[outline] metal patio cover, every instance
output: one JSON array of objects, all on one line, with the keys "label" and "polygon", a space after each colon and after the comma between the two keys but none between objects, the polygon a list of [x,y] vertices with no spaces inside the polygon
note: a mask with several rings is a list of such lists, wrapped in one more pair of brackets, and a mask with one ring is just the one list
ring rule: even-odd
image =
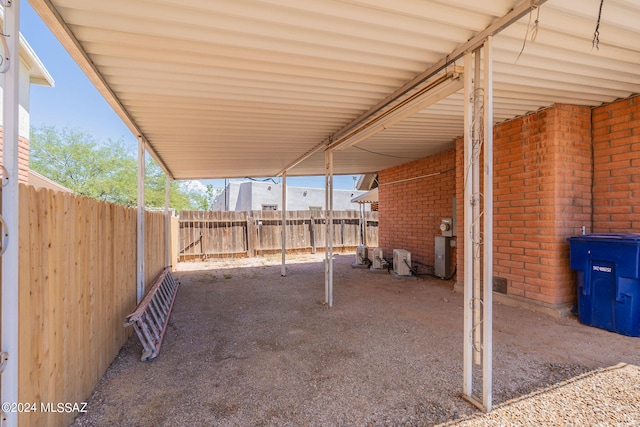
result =
[{"label": "metal patio cover", "polygon": [[[135,135],[142,135],[148,142],[148,148],[173,179],[273,176],[394,92],[398,88],[448,55],[522,2],[513,0],[196,0],[183,2],[164,0],[28,0]],[[640,0],[604,0],[598,30],[600,43],[594,48],[593,40],[601,4],[600,0],[549,0],[494,36],[494,118],[497,123],[556,103],[596,106],[640,91]],[[463,135],[463,102],[461,91],[355,146],[334,152],[335,174],[374,172],[452,148],[456,138]],[[324,158],[321,150],[286,173],[290,175],[324,175]]]}]

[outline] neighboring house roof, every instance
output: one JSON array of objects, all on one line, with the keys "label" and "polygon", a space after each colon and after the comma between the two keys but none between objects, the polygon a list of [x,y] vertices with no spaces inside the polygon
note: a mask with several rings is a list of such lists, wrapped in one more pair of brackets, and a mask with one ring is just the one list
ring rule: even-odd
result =
[{"label": "neighboring house roof", "polygon": [[53,87],[54,87],[55,83],[54,79],[49,73],[35,52],[26,40],[22,34],[20,34],[20,56],[23,61],[25,61],[29,68],[29,79],[30,83]]},{"label": "neighboring house roof", "polygon": [[351,200],[352,203],[362,203],[360,204],[369,203],[377,203],[378,201],[378,189],[377,187],[372,190],[367,192],[367,193],[360,195],[352,199]]},{"label": "neighboring house roof", "polygon": [[367,174],[360,175],[356,184],[356,190],[368,191],[378,186],[377,180],[378,174],[376,173],[371,173]]},{"label": "neighboring house roof", "polygon": [[[20,58],[25,62],[29,69],[29,83],[53,87],[55,86],[55,82],[53,78],[50,74],[25,38],[21,32],[19,41],[20,47]],[[0,24],[4,23],[4,14],[3,10],[0,10]]]},{"label": "neighboring house roof", "polygon": [[52,180],[32,170],[29,170],[28,184],[36,188],[37,189],[44,188],[62,192],[73,193],[72,190],[59,184]]},{"label": "neighboring house roof", "polygon": [[[18,172],[19,182],[26,183],[33,181],[40,184],[35,186],[43,186],[49,188],[54,188],[59,191],[71,191],[39,175],[33,178],[29,175],[33,172],[29,170],[29,148],[30,120],[29,114],[30,100],[30,85],[35,84],[53,87],[55,83],[53,79],[33,49],[26,40],[22,34],[19,35],[19,76],[21,85],[26,84],[26,88],[22,87],[19,101],[21,107],[19,115],[19,137],[18,146],[19,155],[18,164]],[[3,11],[0,9],[0,26],[2,26],[4,17]],[[2,156],[3,149],[0,143],[0,156]],[[41,178],[51,182],[46,184]],[[0,83],[0,88],[4,87],[4,83]],[[0,113],[2,110],[2,105],[0,102]],[[0,120],[0,127],[2,127],[2,120]]]}]

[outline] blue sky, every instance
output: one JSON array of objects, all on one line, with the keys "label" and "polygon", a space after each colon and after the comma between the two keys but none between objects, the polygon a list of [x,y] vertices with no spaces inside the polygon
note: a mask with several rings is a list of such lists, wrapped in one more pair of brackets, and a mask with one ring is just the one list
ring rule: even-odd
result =
[{"label": "blue sky", "polygon": [[[27,2],[22,1],[21,6],[21,31],[55,81],[55,88],[31,85],[31,126],[52,125],[60,129],[66,126],[79,129],[90,134],[99,141],[122,140],[134,149],[137,143],[136,139],[94,87]],[[290,177],[286,182],[291,186],[324,188],[324,177]],[[335,177],[333,186],[337,189],[354,189],[354,180],[352,175]],[[204,183],[212,183],[217,187],[224,187],[224,180],[211,180]]]}]

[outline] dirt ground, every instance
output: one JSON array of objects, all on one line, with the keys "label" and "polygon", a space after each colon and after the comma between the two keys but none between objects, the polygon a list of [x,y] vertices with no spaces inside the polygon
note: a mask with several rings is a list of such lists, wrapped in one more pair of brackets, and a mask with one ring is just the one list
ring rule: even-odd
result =
[{"label": "dirt ground", "polygon": [[[324,255],[298,255],[290,258],[287,277],[281,277],[278,257],[181,263],[175,276],[181,283],[160,355],[151,362],[140,362],[141,346],[135,334],[126,344],[89,399],[88,412],[77,418],[73,426],[367,426],[432,425],[451,420],[464,419],[479,411],[460,397],[462,386],[463,323],[462,294],[452,292],[453,283],[435,279],[395,280],[389,275],[351,268],[353,255],[335,256],[334,308],[324,306]],[[494,304],[493,389],[496,404],[595,369],[623,362],[640,366],[640,338],[630,338],[580,324],[575,317],[558,319],[526,310]]]}]

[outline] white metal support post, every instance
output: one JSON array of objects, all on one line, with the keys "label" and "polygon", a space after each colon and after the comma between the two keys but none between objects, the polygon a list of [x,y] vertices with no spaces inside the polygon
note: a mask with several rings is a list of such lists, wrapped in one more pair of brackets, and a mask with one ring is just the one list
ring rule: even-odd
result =
[{"label": "white metal support post", "polygon": [[281,223],[282,255],[281,276],[284,277],[286,276],[286,241],[287,237],[286,228],[287,206],[287,193],[286,170],[282,175],[282,219]]},{"label": "white metal support post", "polygon": [[481,49],[477,48],[474,52],[474,76],[472,100],[473,104],[472,138],[472,159],[471,163],[472,185],[472,193],[471,206],[473,211],[472,218],[473,272],[473,299],[472,303],[473,311],[473,357],[475,365],[481,365],[481,335],[482,329],[478,326],[482,323],[481,291],[482,287],[481,276],[482,255],[481,250],[481,195],[480,176],[481,128],[482,123],[481,116],[483,98],[481,94],[482,90],[480,79]]},{"label": "white metal support post", "polygon": [[368,245],[367,236],[367,224],[366,211],[365,204],[361,202],[360,206],[361,214],[361,223],[362,243],[363,247]]},{"label": "white metal support post", "polygon": [[325,197],[326,219],[325,264],[325,302],[329,307],[333,307],[333,237],[334,233],[333,220],[333,150],[325,150]]},{"label": "white metal support post", "polygon": [[171,258],[170,254],[171,242],[171,218],[169,209],[170,201],[170,194],[171,180],[169,175],[165,175],[165,204],[164,208],[165,224],[165,267],[171,266]]},{"label": "white metal support post", "polygon": [[492,55],[493,37],[489,36],[484,45],[484,112],[483,116],[484,130],[484,218],[484,236],[483,295],[483,404],[485,411],[489,412],[492,408],[492,312],[493,306],[492,302],[493,280],[493,60]]},{"label": "white metal support post", "polygon": [[471,338],[473,327],[472,305],[473,271],[472,218],[472,209],[471,202],[472,198],[471,165],[472,141],[472,128],[473,106],[472,102],[473,84],[473,75],[471,71],[473,67],[472,52],[467,52],[464,57],[464,135],[464,168],[463,172],[464,228],[464,291],[463,314],[464,318],[463,339],[464,344],[463,357],[463,396],[472,396],[473,376],[473,359]]},{"label": "white metal support post", "polygon": [[[14,0],[4,7],[4,25],[3,32],[9,51],[4,53],[3,61],[9,61],[4,77],[3,100],[3,132],[2,207],[2,260],[2,295],[0,373],[1,378],[0,403],[18,403],[18,379],[19,311],[19,249],[18,244],[19,210],[18,159],[19,115],[19,0]],[[16,427],[18,423],[18,412],[6,412],[0,410],[0,420],[8,427]]]},{"label": "white metal support post", "polygon": [[137,292],[137,302],[139,303],[144,296],[145,286],[145,265],[144,261],[145,251],[145,219],[144,221],[145,212],[144,208],[145,204],[144,190],[145,186],[145,141],[143,137],[139,135],[138,148],[138,184],[137,200],[138,204],[137,209]]},{"label": "white metal support post", "polygon": [[[492,233],[493,205],[492,201],[493,147],[493,117],[491,37],[488,37],[483,46],[465,54],[464,117],[464,250],[464,365],[463,396],[472,403],[487,412],[491,410],[492,403]],[[482,395],[481,400],[474,395],[474,366],[482,366]],[[484,152],[484,166],[482,176],[480,169],[481,152]],[[481,73],[482,51],[484,56],[484,73]]]}]

